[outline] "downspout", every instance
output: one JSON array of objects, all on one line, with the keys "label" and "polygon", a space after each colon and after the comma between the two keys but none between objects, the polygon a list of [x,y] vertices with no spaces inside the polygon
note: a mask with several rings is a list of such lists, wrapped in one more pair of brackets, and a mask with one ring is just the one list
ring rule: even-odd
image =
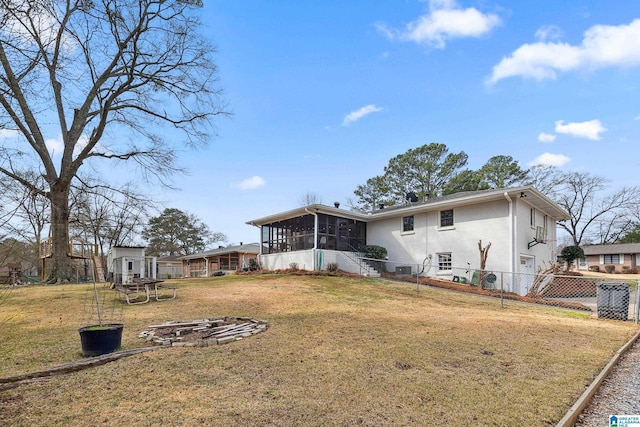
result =
[{"label": "downspout", "polygon": [[515,268],[516,264],[515,259],[516,237],[514,233],[514,225],[515,219],[513,201],[509,196],[507,192],[504,192],[504,196],[507,200],[509,205],[508,214],[509,218],[508,229],[509,227],[510,245],[509,250],[510,269],[511,273],[516,273]]},{"label": "downspout", "polygon": [[304,210],[309,214],[313,215],[314,217],[314,239],[312,252],[313,264],[313,269],[314,271],[319,269],[319,266],[317,265],[317,261],[316,257],[318,236],[317,237],[318,229],[318,218],[317,213],[311,211],[307,208],[305,206]]}]

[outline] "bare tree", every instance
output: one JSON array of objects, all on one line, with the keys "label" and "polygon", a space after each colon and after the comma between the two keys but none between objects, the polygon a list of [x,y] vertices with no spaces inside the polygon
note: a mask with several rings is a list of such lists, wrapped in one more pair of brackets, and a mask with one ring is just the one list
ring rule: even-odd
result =
[{"label": "bare tree", "polygon": [[[167,176],[176,171],[176,141],[180,137],[190,146],[207,142],[207,129],[216,115],[226,114],[217,90],[216,67],[211,58],[213,48],[198,32],[201,23],[187,0],[0,0],[0,125],[6,129],[12,129],[17,135],[11,144],[0,150],[0,172],[34,192],[47,196],[51,202],[51,227],[53,242],[52,277],[63,279],[71,277],[70,261],[67,255],[70,210],[69,197],[72,184],[82,166],[97,161],[132,162],[148,177],[155,177],[164,183]],[[23,178],[25,170],[42,170],[46,185],[40,187]],[[60,134],[60,147],[52,151],[46,140]]]},{"label": "bare tree", "polygon": [[321,204],[322,202],[322,197],[315,193],[308,191],[308,192],[301,196],[298,200],[299,205],[302,206],[308,206],[314,204]]},{"label": "bare tree", "polygon": [[[49,199],[38,192],[23,186],[18,182],[4,177],[3,181],[6,183],[5,190],[0,196],[8,205],[13,207],[15,213],[8,227],[16,236],[31,242],[39,243],[43,232],[49,223],[50,208],[51,210]],[[44,178],[40,174],[29,172],[22,177],[35,185],[34,186],[41,187],[45,185]]]},{"label": "bare tree", "polygon": [[560,227],[567,231],[571,237],[573,246],[580,246],[582,242],[611,243],[633,226],[633,212],[637,211],[640,198],[640,187],[626,187],[611,192],[608,188],[609,181],[605,178],[596,176],[581,172],[570,172],[562,173],[552,169],[542,169],[546,174],[543,179],[538,180],[547,195],[569,213],[570,219],[559,223]]},{"label": "bare tree", "polygon": [[72,196],[70,225],[73,233],[83,240],[91,239],[91,243],[96,244],[103,256],[114,246],[133,244],[140,239],[142,231],[148,220],[148,210],[154,207],[154,203],[139,193],[129,184],[116,188],[99,183],[93,180],[82,180],[83,186],[72,191]]},{"label": "bare tree", "polygon": [[544,194],[553,199],[555,194],[556,194],[558,185],[563,181],[563,173],[554,166],[538,165],[529,169],[528,177],[525,180],[526,185],[531,185]]}]

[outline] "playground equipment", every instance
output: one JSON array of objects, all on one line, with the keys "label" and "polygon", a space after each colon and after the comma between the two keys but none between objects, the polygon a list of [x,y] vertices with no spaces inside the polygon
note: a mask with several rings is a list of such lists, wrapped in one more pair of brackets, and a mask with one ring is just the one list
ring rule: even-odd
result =
[{"label": "playground equipment", "polygon": [[[68,256],[73,259],[92,259],[93,273],[96,281],[101,282],[105,282],[105,276],[101,258],[98,254],[98,245],[87,242],[73,237],[69,242],[68,251]],[[51,238],[46,238],[40,242],[39,251],[39,256],[42,261],[42,280],[44,280],[45,274],[46,259],[52,257],[53,249],[53,243]]]}]

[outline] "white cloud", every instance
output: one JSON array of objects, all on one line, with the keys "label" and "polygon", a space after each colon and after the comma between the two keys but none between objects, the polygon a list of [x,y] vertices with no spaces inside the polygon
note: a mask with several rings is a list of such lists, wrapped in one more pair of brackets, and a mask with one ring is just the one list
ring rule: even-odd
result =
[{"label": "white cloud", "polygon": [[560,27],[553,25],[547,25],[540,28],[536,31],[535,36],[536,40],[540,42],[545,42],[549,40],[556,40],[560,39],[563,33]]},{"label": "white cloud", "polygon": [[566,72],[579,69],[594,69],[608,67],[630,67],[640,65],[640,44],[636,41],[640,40],[640,19],[636,19],[627,25],[612,26],[606,25],[596,25],[585,31],[582,43],[578,45],[572,45],[565,43],[540,41],[535,43],[522,45],[509,56],[502,59],[493,69],[491,77],[487,79],[487,84],[494,84],[505,78],[517,76],[539,80],[556,78],[559,72]]},{"label": "white cloud", "polygon": [[52,155],[62,155],[64,149],[64,145],[60,136],[60,138],[56,139],[54,138],[50,138],[45,140],[45,144],[47,148]]},{"label": "white cloud", "polygon": [[[38,43],[46,47],[54,46],[59,33],[60,19],[44,6],[40,8],[30,8],[28,14],[29,24],[35,27],[39,38]],[[35,47],[36,43],[32,34],[31,28],[26,28],[20,20],[11,16],[6,17],[2,27],[0,27],[0,31],[10,35],[11,39],[19,46],[25,49],[31,47]],[[63,52],[70,52],[74,50],[77,45],[73,38],[65,32],[59,37],[61,42],[60,47]]]},{"label": "white cloud", "polygon": [[551,166],[560,167],[568,163],[571,159],[564,155],[560,154],[544,153],[529,163],[529,167],[538,166]]},{"label": "white cloud", "polygon": [[[57,138],[49,138],[45,140],[45,145],[51,154],[57,156],[61,156],[64,150],[64,143],[60,134]],[[73,158],[77,157],[80,153],[87,145],[89,141],[86,135],[82,135],[78,140],[74,148],[73,153]],[[92,152],[95,152],[99,150],[105,152],[109,152],[110,150],[99,142],[93,147]]]},{"label": "white cloud", "polygon": [[17,137],[21,134],[20,133],[19,131],[15,129],[0,129],[0,139],[9,139]]},{"label": "white cloud", "polygon": [[541,132],[537,137],[538,141],[545,143],[549,143],[553,142],[556,138],[556,135],[552,134],[549,134]]},{"label": "white cloud", "polygon": [[379,31],[389,38],[428,44],[440,49],[444,48],[448,39],[470,37],[479,37],[488,33],[501,22],[499,16],[492,14],[484,14],[474,8],[461,9],[454,0],[430,0],[430,13],[422,16],[406,25],[403,31],[390,29],[383,24],[376,25]]},{"label": "white cloud", "polygon": [[259,176],[255,176],[245,179],[240,183],[233,185],[243,190],[253,190],[262,187],[266,185],[266,180]]},{"label": "white cloud", "polygon": [[343,120],[343,126],[347,126],[354,122],[358,121],[365,116],[375,112],[378,112],[384,109],[373,104],[368,105],[363,107],[357,110],[351,112],[347,114]]},{"label": "white cloud", "polygon": [[633,119],[636,120],[640,120],[640,115],[638,115]]},{"label": "white cloud", "polygon": [[601,121],[596,119],[594,120],[577,123],[569,123],[565,124],[563,120],[556,121],[556,125],[555,130],[557,133],[573,135],[573,136],[585,138],[593,140],[600,140],[601,138],[600,134],[608,130],[602,126]]}]

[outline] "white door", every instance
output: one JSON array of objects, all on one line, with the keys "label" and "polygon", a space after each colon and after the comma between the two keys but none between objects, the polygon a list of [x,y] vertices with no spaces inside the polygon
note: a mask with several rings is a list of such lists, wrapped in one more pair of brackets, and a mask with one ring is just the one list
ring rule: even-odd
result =
[{"label": "white door", "polygon": [[520,255],[520,262],[518,286],[514,291],[521,295],[526,295],[533,284],[534,276],[534,258],[530,256],[524,256]]}]

